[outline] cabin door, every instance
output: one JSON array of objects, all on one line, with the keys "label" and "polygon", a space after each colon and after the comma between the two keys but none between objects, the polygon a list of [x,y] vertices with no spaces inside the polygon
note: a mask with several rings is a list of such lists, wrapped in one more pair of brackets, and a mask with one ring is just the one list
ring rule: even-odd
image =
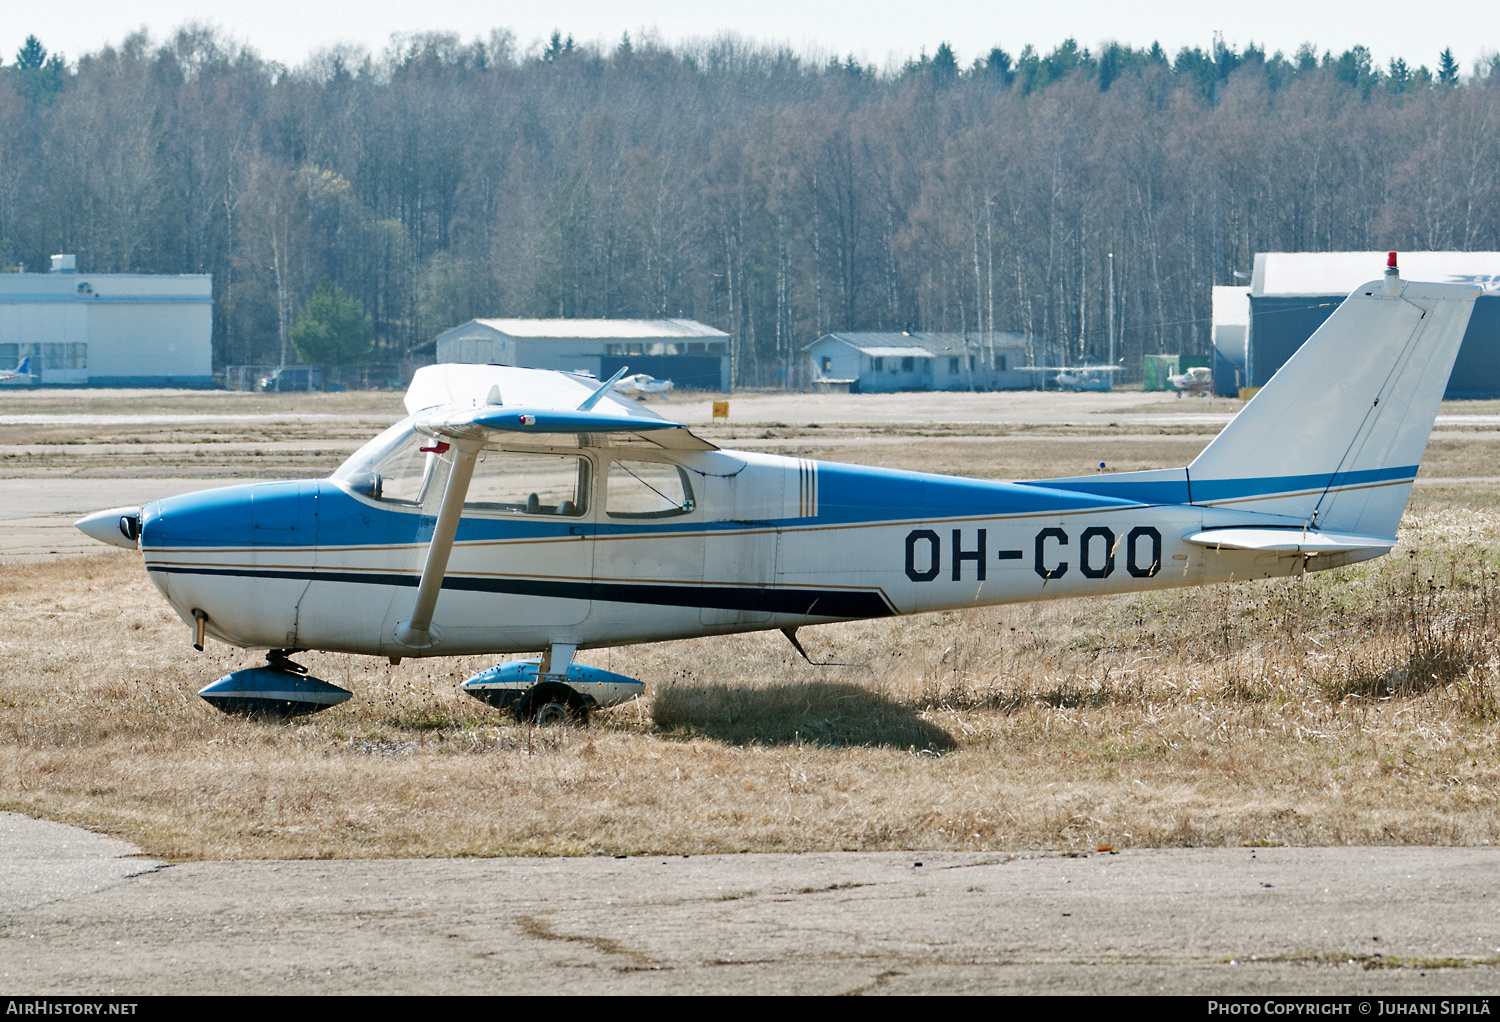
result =
[{"label": "cabin door", "polygon": [[706,534],[704,545],[704,579],[707,589],[699,620],[706,625],[741,624],[758,624],[768,622],[772,615],[766,598],[775,583],[777,552],[777,532],[770,522],[721,523]]}]

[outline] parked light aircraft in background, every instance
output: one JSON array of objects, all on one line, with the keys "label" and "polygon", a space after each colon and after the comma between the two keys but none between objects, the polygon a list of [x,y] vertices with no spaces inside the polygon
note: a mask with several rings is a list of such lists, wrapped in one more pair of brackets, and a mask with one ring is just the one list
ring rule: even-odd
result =
[{"label": "parked light aircraft in background", "polygon": [[640,395],[663,393],[671,392],[673,388],[673,380],[658,380],[648,374],[636,374],[624,377],[615,385],[614,390],[622,392],[633,392]]},{"label": "parked light aircraft in background", "polygon": [[481,365],[435,365],[418,370],[405,399],[410,415],[371,441],[328,478],[217,489],[94,514],[77,523],[90,536],[141,551],[150,577],[202,646],[207,635],[238,647],[271,649],[269,665],[230,674],[201,692],[222,708],[301,712],[333,704],[351,693],[300,675],[288,656],[308,649],[401,658],[543,651],[541,661],[511,661],[463,683],[469,693],[546,720],[629,696],[640,682],[571,663],[576,650],[760,629],[780,629],[796,644],[798,627],[974,606],[1294,575],[1378,557],[1391,548],[1479,287],[1402,282],[1392,262],[1386,276],[1355,291],[1191,464],[1182,468],[1010,483],[913,473],[721,449],[611,391],[614,384],[567,373]]},{"label": "parked light aircraft in background", "polygon": [[1122,371],[1121,366],[1079,366],[1054,369],[1043,367],[1038,371],[1045,372],[1058,372],[1053,381],[1058,388],[1077,392],[1088,391],[1097,391],[1106,392],[1112,390],[1114,373]]},{"label": "parked light aircraft in background", "polygon": [[6,370],[0,369],[0,382],[23,378],[30,378],[34,376],[29,370],[29,364],[31,360],[31,355],[23,358],[14,370]]},{"label": "parked light aircraft in background", "polygon": [[1208,367],[1190,367],[1181,374],[1168,376],[1168,380],[1177,391],[1180,398],[1184,393],[1190,396],[1210,397],[1213,385],[1212,370]]}]

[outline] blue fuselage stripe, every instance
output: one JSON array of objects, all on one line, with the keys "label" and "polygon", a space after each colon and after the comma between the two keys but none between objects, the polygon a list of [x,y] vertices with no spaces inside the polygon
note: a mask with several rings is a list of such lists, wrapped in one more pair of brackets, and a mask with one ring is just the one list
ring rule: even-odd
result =
[{"label": "blue fuselage stripe", "polygon": [[1346,472],[1258,478],[1190,480],[1191,493],[1194,503],[1211,503],[1239,499],[1263,498],[1276,495],[1318,491],[1393,482],[1404,482],[1415,478],[1419,467],[1414,465]]},{"label": "blue fuselage stripe", "polygon": [[1051,490],[1096,495],[1141,504],[1208,504],[1236,500],[1262,499],[1293,494],[1407,481],[1415,478],[1419,466],[1412,465],[1346,472],[1288,476],[1217,479],[1190,478],[1190,473],[1184,472],[1182,478],[1143,480],[1103,476],[1093,479],[1041,480],[1020,484]]},{"label": "blue fuselage stripe", "polygon": [[[1007,483],[822,463],[818,470],[818,505],[814,516],[705,521],[686,516],[649,523],[531,515],[462,518],[456,537],[457,543],[642,538],[696,533],[705,537],[750,530],[888,525],[974,518],[1041,517],[1164,505],[1224,503],[1335,489],[1406,482],[1416,477],[1417,465],[1337,473],[1239,479],[1129,481],[1109,478]],[[223,548],[394,547],[426,545],[435,519],[417,509],[371,505],[324,479],[232,487],[169,498],[147,505],[142,516],[142,548]]]},{"label": "blue fuselage stripe", "polygon": [[[442,580],[442,590],[553,598],[573,600],[750,611],[802,616],[855,619],[891,616],[896,612],[878,591],[683,585],[516,578],[483,578],[449,575]],[[416,574],[229,567],[214,568],[177,565],[150,565],[147,570],[168,574],[298,580],[415,588],[420,580]]]}]

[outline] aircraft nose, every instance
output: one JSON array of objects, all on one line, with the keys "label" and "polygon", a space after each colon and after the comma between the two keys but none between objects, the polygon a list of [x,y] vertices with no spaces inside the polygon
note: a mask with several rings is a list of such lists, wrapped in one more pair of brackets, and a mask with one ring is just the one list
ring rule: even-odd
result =
[{"label": "aircraft nose", "polygon": [[131,550],[136,549],[140,531],[140,506],[113,508],[97,512],[80,519],[74,523],[75,527],[91,538],[101,542]]}]

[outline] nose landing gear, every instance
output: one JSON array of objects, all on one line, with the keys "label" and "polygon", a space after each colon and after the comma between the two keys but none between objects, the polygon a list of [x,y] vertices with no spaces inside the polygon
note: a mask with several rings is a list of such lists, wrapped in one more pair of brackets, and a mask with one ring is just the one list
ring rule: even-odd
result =
[{"label": "nose landing gear", "polygon": [[267,652],[267,665],[233,672],[205,687],[197,693],[211,705],[226,713],[288,717],[320,711],[352,698],[352,692],[307,675],[307,668],[292,661],[289,656],[302,651],[294,649],[273,649]]}]

